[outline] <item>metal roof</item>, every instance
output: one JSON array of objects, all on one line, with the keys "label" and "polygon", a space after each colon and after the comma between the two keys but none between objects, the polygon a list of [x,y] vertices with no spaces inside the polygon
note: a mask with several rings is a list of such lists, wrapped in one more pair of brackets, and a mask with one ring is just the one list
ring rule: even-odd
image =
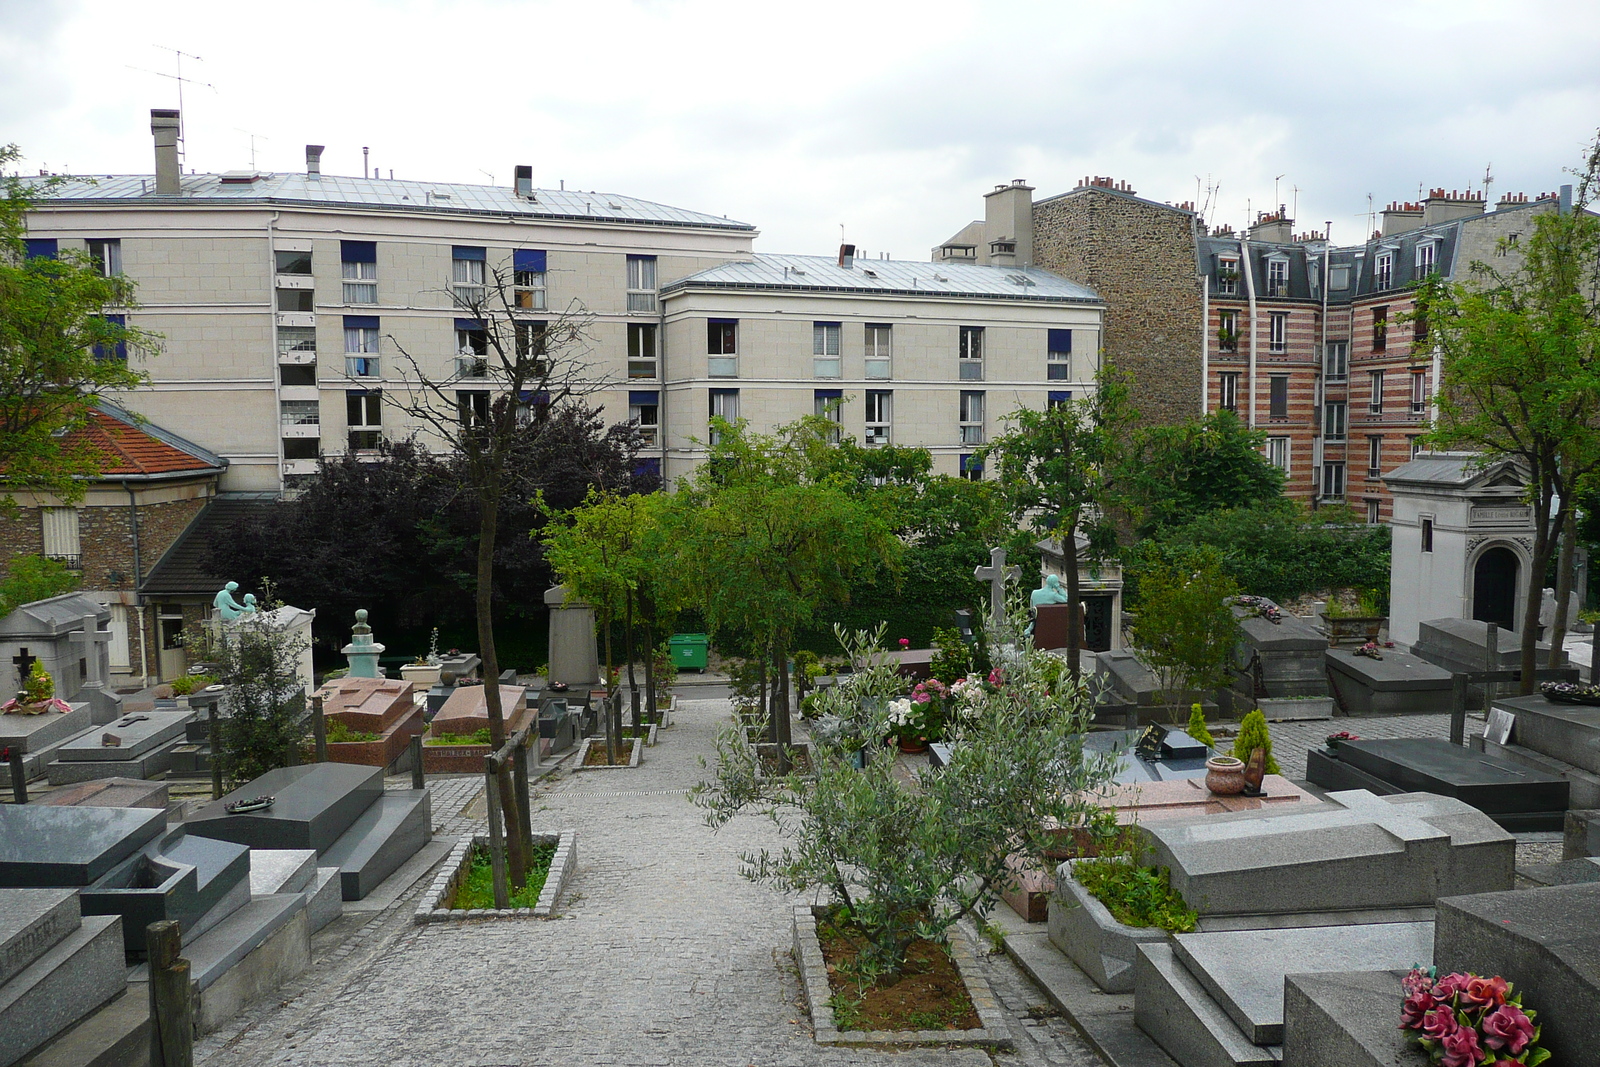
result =
[{"label": "metal roof", "polygon": [[556,220],[587,220],[755,232],[754,225],[611,193],[538,189],[533,199],[518,196],[513,189],[493,186],[326,175],[314,178],[303,173],[258,173],[254,180],[244,180],[236,173],[182,175],[179,196],[156,195],[153,175],[88,176],[73,179],[39,196],[38,205],[47,209],[53,202],[94,203],[138,202],[166,206],[189,204],[215,205],[231,203],[318,206],[510,216]]},{"label": "metal roof", "polygon": [[1495,457],[1473,452],[1422,452],[1406,463],[1383,475],[1382,480],[1387,484],[1426,485],[1461,488],[1485,481],[1505,468],[1512,468],[1516,477],[1526,481],[1521,462],[1513,457]]},{"label": "metal roof", "polygon": [[835,258],[824,256],[755,254],[752,260],[727,262],[663,286],[663,294],[688,289],[707,288],[807,292],[844,292],[924,296],[956,296],[967,298],[1098,304],[1102,301],[1094,290],[1041,269],[857,258],[851,267],[841,267]]}]

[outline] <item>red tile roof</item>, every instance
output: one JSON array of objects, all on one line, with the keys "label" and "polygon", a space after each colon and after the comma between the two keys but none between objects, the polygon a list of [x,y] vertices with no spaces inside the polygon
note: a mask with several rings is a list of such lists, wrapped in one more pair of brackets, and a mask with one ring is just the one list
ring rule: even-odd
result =
[{"label": "red tile roof", "polygon": [[220,469],[214,460],[201,457],[167,442],[142,428],[112,416],[103,411],[90,412],[88,425],[71,433],[69,437],[85,442],[107,456],[101,476],[106,478],[177,473],[192,471],[197,474]]}]

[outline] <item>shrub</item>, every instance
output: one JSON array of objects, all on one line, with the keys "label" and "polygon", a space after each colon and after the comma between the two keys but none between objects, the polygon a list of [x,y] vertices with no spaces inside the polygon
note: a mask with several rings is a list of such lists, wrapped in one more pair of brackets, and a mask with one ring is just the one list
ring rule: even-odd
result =
[{"label": "shrub", "polygon": [[1215,748],[1216,743],[1208,728],[1201,704],[1197,702],[1192,704],[1190,717],[1186,729],[1187,734],[1194,739],[1203,743],[1209,748]]},{"label": "shrub", "polygon": [[203,690],[217,682],[217,677],[206,674],[199,675],[184,675],[175,679],[169,684],[174,696],[186,696]]},{"label": "shrub", "polygon": [[1281,774],[1281,769],[1272,754],[1272,743],[1264,714],[1257,708],[1245,715],[1241,722],[1240,728],[1233,747],[1232,756],[1248,763],[1254,749],[1263,748],[1266,757],[1265,764],[1266,774]]},{"label": "shrub", "polygon": [[1156,927],[1176,933],[1192,932],[1196,927],[1198,915],[1170,886],[1169,869],[1139,866],[1119,858],[1082,860],[1072,865],[1073,876],[1123,924],[1136,927]]},{"label": "shrub", "polygon": [[1138,566],[1139,590],[1132,640],[1160,683],[1164,700],[1175,700],[1179,690],[1206,690],[1230,683],[1239,627],[1230,605],[1239,590],[1221,567],[1218,552],[1207,547],[1146,553]]},{"label": "shrub", "polygon": [[363,743],[381,740],[381,736],[375,732],[353,730],[341,720],[331,718],[326,720],[326,741],[331,744],[346,743]]},{"label": "shrub", "polygon": [[29,674],[23,683],[23,703],[38,704],[53,699],[55,692],[53,678],[45,669],[41,660],[34,659]]}]

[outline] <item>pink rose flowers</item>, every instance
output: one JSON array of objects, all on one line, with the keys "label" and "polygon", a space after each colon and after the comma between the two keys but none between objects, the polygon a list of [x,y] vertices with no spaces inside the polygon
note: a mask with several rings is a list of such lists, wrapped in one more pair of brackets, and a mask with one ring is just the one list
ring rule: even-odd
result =
[{"label": "pink rose flowers", "polygon": [[1533,1020],[1535,1012],[1522,1006],[1520,997],[1501,976],[1488,977],[1458,972],[1438,977],[1433,969],[1414,968],[1401,982],[1405,993],[1401,1008],[1401,1029],[1409,1031],[1428,1055],[1430,1063],[1449,1067],[1507,1067],[1512,1064],[1537,1065],[1548,1059],[1551,1053],[1537,1045],[1540,1030]]}]

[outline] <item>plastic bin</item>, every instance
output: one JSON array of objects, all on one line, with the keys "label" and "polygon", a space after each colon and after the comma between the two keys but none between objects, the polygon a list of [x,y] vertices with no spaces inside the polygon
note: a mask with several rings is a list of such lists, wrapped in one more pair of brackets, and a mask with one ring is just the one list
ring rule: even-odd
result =
[{"label": "plastic bin", "polygon": [[707,668],[708,660],[709,640],[707,634],[673,634],[669,640],[669,650],[672,662],[679,670],[692,669],[703,671]]}]

